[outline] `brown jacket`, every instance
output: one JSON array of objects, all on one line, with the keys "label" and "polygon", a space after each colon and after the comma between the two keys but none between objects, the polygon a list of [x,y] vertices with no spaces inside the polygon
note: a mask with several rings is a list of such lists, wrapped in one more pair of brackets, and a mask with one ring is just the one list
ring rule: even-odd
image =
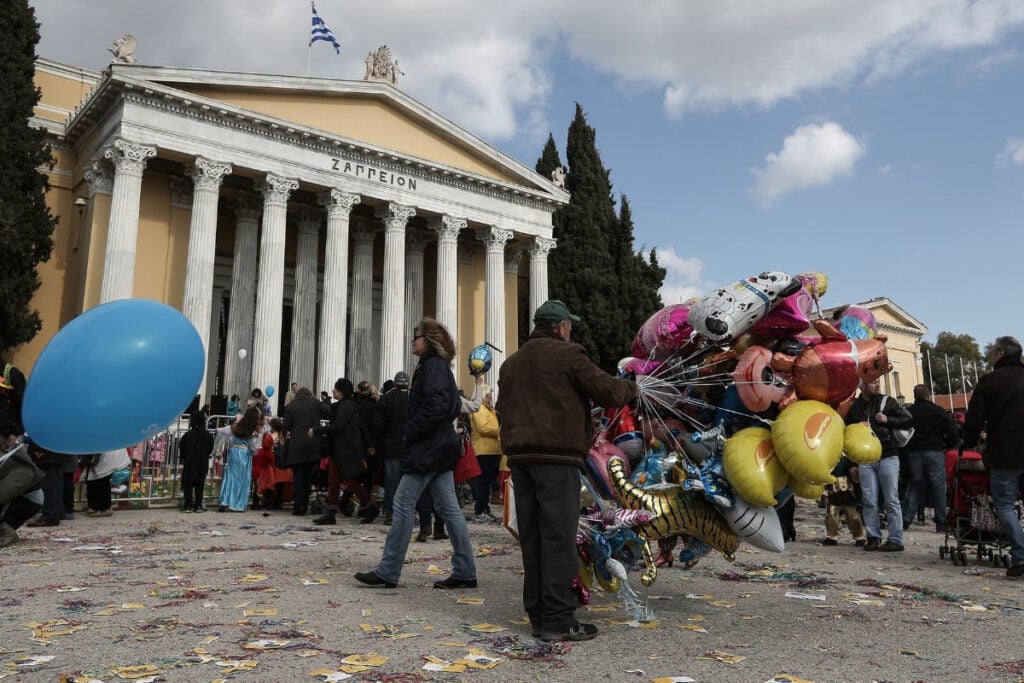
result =
[{"label": "brown jacket", "polygon": [[499,419],[501,444],[511,466],[538,464],[568,464],[583,468],[585,458],[591,446],[593,431],[589,400],[600,406],[621,406],[633,400],[638,393],[634,382],[613,378],[592,363],[581,345],[566,342],[551,331],[536,328],[526,343],[503,363],[500,369],[498,398],[496,407]]}]

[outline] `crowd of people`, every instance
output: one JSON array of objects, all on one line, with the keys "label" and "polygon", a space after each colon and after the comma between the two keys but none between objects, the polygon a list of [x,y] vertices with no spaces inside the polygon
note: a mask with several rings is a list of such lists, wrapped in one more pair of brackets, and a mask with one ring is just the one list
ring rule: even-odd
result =
[{"label": "crowd of people", "polygon": [[[230,399],[237,418],[211,435],[203,409],[192,414],[188,431],[180,437],[182,512],[203,512],[205,484],[212,458],[223,466],[216,508],[221,512],[242,512],[250,508],[281,509],[291,500],[291,515],[318,514],[313,523],[334,526],[340,513],[370,525],[380,516],[389,527],[380,562],[353,578],[364,585],[397,588],[410,542],[448,539],[453,550],[451,575],[433,584],[440,589],[476,588],[478,579],[469,529],[457,489],[461,461],[473,455],[473,521],[487,523],[499,522],[491,506],[503,477],[511,477],[524,572],[523,601],[533,635],[547,641],[588,640],[597,636],[597,627],[576,619],[578,597],[572,586],[577,570],[576,536],[581,502],[580,476],[593,439],[592,406],[621,406],[636,401],[639,390],[634,380],[612,377],[593,364],[582,346],[571,342],[573,324],[581,320],[556,299],[537,308],[529,340],[501,365],[496,391],[477,379],[471,398],[459,392],[451,369],[456,347],[447,329],[431,317],[419,322],[409,343],[418,362],[412,377],[401,371],[380,390],[370,384],[339,377],[329,394],[291,384],[278,417],[272,417],[265,395],[255,388],[244,403],[235,395]],[[867,423],[883,445],[879,461],[859,466],[843,457],[833,473],[836,479],[824,495],[826,546],[837,545],[841,527],[846,524],[855,544],[867,551],[898,552],[904,549],[904,531],[930,506],[936,533],[945,533],[954,522],[946,517],[946,452],[956,448],[981,450],[991,483],[992,506],[1011,552],[1007,576],[1024,576],[1024,532],[1015,507],[1024,473],[1024,372],[1019,341],[1001,336],[992,345],[993,371],[981,378],[962,421],[938,408],[924,384],[914,388],[914,404],[907,406],[882,394],[878,380],[865,383],[846,414],[846,423]],[[15,449],[24,432],[17,406],[25,386],[25,377],[8,363],[0,387],[0,435],[8,455],[0,467],[0,548],[16,541],[19,526],[54,526],[74,515],[71,492],[77,476],[85,481],[89,516],[111,515],[111,483],[131,463],[126,449],[80,458],[51,453],[32,443]],[[15,483],[32,468],[34,481],[19,490]],[[787,541],[796,537],[791,520],[783,520]],[[323,499],[322,509],[313,510],[312,496]]]}]

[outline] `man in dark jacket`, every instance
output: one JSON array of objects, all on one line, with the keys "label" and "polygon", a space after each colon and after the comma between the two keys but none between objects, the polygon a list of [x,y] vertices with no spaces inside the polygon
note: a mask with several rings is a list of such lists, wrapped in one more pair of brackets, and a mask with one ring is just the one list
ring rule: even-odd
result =
[{"label": "man in dark jacket", "polygon": [[[899,475],[899,447],[892,430],[910,429],[913,425],[913,419],[908,411],[897,402],[881,393],[880,380],[876,378],[870,382],[861,384],[861,394],[853,402],[845,420],[848,425],[866,421],[882,444],[882,455],[878,462],[859,466],[858,470],[862,494],[863,518],[868,537],[864,550],[871,551],[899,552],[904,550],[903,539],[903,519],[898,491]],[[885,543],[881,543],[880,512],[880,496],[884,501],[887,522],[888,538]]]},{"label": "man in dark jacket", "polygon": [[573,323],[580,321],[561,301],[549,300],[534,313],[535,328],[528,341],[501,365],[497,406],[501,441],[509,463],[515,494],[515,503],[524,570],[523,602],[532,626],[532,634],[545,640],[589,640],[597,635],[597,627],[576,621],[577,597],[571,585],[579,567],[575,543],[580,505],[580,475],[593,440],[590,400],[600,406],[621,406],[637,398],[636,384],[609,376],[591,362],[582,346],[570,342]]},{"label": "man in dark jacket", "polygon": [[293,515],[299,516],[306,515],[313,471],[320,461],[320,437],[308,434],[310,429],[319,427],[321,420],[330,417],[330,410],[327,404],[315,399],[308,388],[302,386],[296,393],[296,398],[286,407],[283,422],[283,429],[288,436],[286,462],[293,472],[294,490]]},{"label": "man in dark jacket", "polygon": [[990,352],[994,370],[980,379],[968,406],[963,438],[964,449],[975,448],[983,428],[987,435],[987,447],[984,453],[984,461],[989,477],[994,510],[1010,543],[1011,565],[1007,570],[1007,576],[1024,576],[1024,530],[1013,506],[1018,497],[1021,477],[1024,472],[1024,366],[1021,361],[1022,349],[1020,342],[1012,337],[1006,336],[995,339]]},{"label": "man in dark jacket", "polygon": [[400,371],[394,376],[393,389],[382,395],[377,404],[372,424],[382,452],[384,475],[384,525],[391,525],[394,495],[401,477],[401,459],[404,442],[404,431],[408,416],[410,377],[405,371]]},{"label": "man in dark jacket", "polygon": [[904,530],[909,528],[919,510],[923,510],[929,498],[935,513],[935,531],[944,533],[947,528],[945,450],[956,446],[958,439],[958,431],[951,417],[941,408],[933,402],[931,393],[925,385],[916,385],[913,391],[915,401],[908,409],[913,419],[914,433],[906,447],[910,481],[906,508],[903,512]]},{"label": "man in dark jacket", "polygon": [[24,432],[22,421],[22,404],[26,386],[26,380],[22,372],[10,363],[3,363],[3,372],[0,378],[0,452],[5,452],[15,447],[17,440]]}]

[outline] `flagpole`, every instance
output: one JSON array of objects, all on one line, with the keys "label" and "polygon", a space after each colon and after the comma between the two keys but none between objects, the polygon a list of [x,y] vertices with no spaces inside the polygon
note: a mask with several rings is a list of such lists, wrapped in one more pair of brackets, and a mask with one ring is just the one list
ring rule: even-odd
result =
[{"label": "flagpole", "polygon": [[[311,53],[312,39],[310,39],[308,43],[307,52],[307,56],[306,77],[309,78],[310,69]],[[311,10],[315,15],[315,1],[311,0]]]},{"label": "flagpole", "polygon": [[926,357],[928,366],[928,370],[930,387],[930,391],[933,397],[934,395],[934,379],[931,361],[930,356],[930,350],[926,350]]},{"label": "flagpole", "polygon": [[965,406],[966,404],[966,386],[962,355],[960,358],[961,381],[962,383],[962,392],[964,396]]},{"label": "flagpole", "polygon": [[948,359],[948,355],[944,356],[947,375],[947,388],[949,392],[947,395],[948,399],[950,412],[953,412],[954,408],[953,406],[951,378]]}]

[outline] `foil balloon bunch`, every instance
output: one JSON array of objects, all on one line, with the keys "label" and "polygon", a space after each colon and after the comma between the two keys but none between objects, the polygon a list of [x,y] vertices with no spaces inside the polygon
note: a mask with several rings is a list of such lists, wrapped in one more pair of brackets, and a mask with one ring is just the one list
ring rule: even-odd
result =
[{"label": "foil balloon bunch", "polygon": [[[614,560],[626,570],[639,570],[645,587],[655,582],[659,565],[670,562],[673,549],[683,541],[678,560],[688,568],[713,549],[731,560],[742,541],[776,553],[785,548],[776,506],[793,494],[813,499],[834,479],[831,473],[843,453],[859,464],[877,461],[882,448],[866,424],[845,425],[843,418],[861,381],[870,381],[891,369],[885,343],[869,310],[855,306],[839,307],[831,320],[822,319],[820,301],[827,291],[828,277],[811,271],[793,276],[780,271],[765,271],[681,304],[667,306],[653,314],[637,332],[631,350],[634,355],[619,362],[619,374],[635,378],[639,389],[634,407],[594,411],[595,442],[588,457],[586,483],[602,513],[581,525],[581,571],[617,590]],[[621,528],[607,522],[623,511],[647,512],[649,519],[635,518],[624,528],[645,542],[658,542],[660,553],[598,552],[595,539],[599,535],[611,549]]]}]

